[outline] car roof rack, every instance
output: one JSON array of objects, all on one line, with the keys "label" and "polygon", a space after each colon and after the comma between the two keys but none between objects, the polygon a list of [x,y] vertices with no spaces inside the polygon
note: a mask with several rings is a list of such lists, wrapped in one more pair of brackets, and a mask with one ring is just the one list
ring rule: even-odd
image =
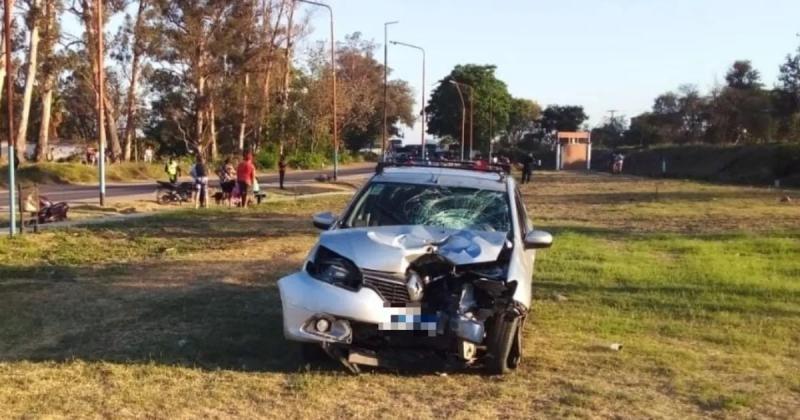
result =
[{"label": "car roof rack", "polygon": [[408,160],[401,160],[387,159],[378,163],[376,167],[376,174],[381,175],[386,167],[406,168],[410,167],[433,168],[443,168],[467,170],[486,173],[496,173],[499,177],[498,181],[503,181],[508,174],[507,168],[500,165],[487,162],[478,167],[478,161],[458,160],[435,161],[414,159]]}]

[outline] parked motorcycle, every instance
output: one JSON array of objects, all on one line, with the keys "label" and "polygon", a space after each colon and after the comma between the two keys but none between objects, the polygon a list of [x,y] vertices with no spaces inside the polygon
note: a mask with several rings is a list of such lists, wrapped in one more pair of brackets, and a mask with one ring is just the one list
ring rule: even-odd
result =
[{"label": "parked motorcycle", "polygon": [[156,202],[159,204],[180,203],[192,201],[194,186],[192,182],[173,183],[164,181],[157,181]]},{"label": "parked motorcycle", "polygon": [[32,213],[32,219],[23,219],[23,226],[29,226],[35,224],[41,224],[64,221],[68,218],[69,205],[65,202],[52,202],[44,196],[38,196],[38,207],[34,204],[36,199],[33,195],[24,205],[25,211]]}]

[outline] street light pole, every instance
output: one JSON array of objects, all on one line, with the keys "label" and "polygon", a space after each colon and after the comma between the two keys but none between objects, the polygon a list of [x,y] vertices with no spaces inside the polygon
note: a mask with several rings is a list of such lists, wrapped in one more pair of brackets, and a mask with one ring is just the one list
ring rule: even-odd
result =
[{"label": "street light pole", "polygon": [[419,46],[397,41],[392,41],[392,45],[399,45],[418,50],[422,53],[422,70],[421,105],[421,137],[422,159],[425,160],[426,156],[425,129],[426,118],[425,107],[425,103],[426,65],[426,54],[424,48]]},{"label": "street light pole", "polygon": [[[469,158],[472,159],[473,149],[474,129],[473,125],[474,105],[474,89],[472,85],[451,80],[450,82],[454,84],[457,88],[462,85],[468,87],[470,94],[469,98],[470,110],[470,137]],[[463,116],[462,114],[462,128],[463,126]],[[461,95],[461,92],[459,88],[459,95]],[[463,148],[463,138],[462,140],[462,150]],[[463,159],[463,149],[462,151],[462,161]],[[462,104],[463,102],[463,96],[462,98]]]},{"label": "street light pole", "polygon": [[382,144],[381,160],[385,161],[388,133],[387,123],[388,115],[387,117],[388,91],[388,26],[390,25],[400,23],[397,21],[384,22],[384,67],[383,108],[383,121]]},{"label": "street light pole", "polygon": [[4,0],[4,39],[5,57],[7,110],[8,142],[8,179],[9,201],[9,234],[12,238],[16,233],[16,212],[15,208],[16,204],[15,191],[15,161],[14,120],[12,87],[11,54],[11,20],[12,8],[10,0]]},{"label": "street light pole", "polygon": [[453,80],[450,80],[450,83],[455,86],[462,106],[462,112],[461,135],[461,160],[464,161],[465,132],[466,108],[462,92],[461,91],[459,83]]},{"label": "street light pole", "polygon": [[336,182],[338,174],[338,149],[337,110],[336,72],[335,51],[335,44],[334,21],[333,10],[329,5],[309,0],[297,0],[297,1],[328,9],[330,17],[331,58],[332,74],[332,133],[334,145],[334,161],[333,178]]},{"label": "street light pole", "polygon": [[470,113],[470,117],[469,121],[470,129],[470,139],[469,156],[470,161],[473,159],[474,129],[473,123],[474,115],[474,88],[470,85],[466,85],[469,87],[470,97],[469,95]]},{"label": "street light pole", "polygon": [[493,152],[494,130],[494,124],[493,117],[494,119],[493,111],[494,113],[493,104],[493,99],[491,96],[489,99],[490,114],[490,118],[489,122],[490,126],[489,151],[488,161],[492,163]]},{"label": "street light pole", "polygon": [[104,91],[103,36],[103,0],[95,0],[96,4],[97,26],[97,60],[98,106],[98,120],[99,142],[99,160],[98,164],[99,176],[99,200],[100,206],[105,206],[106,187],[105,182],[105,148],[106,144],[104,113]]}]

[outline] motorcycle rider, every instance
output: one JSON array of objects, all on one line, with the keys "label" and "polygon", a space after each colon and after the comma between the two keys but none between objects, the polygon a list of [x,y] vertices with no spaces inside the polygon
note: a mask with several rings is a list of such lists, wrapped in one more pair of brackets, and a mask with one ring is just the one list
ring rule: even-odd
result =
[{"label": "motorcycle rider", "polygon": [[178,163],[175,158],[171,156],[166,164],[164,169],[168,176],[169,180],[172,184],[176,184],[179,176],[181,175],[181,170]]}]

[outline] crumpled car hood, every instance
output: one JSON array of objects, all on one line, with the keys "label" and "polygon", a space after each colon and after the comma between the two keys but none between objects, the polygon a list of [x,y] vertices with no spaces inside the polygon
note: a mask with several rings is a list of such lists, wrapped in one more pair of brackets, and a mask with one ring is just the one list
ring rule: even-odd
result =
[{"label": "crumpled car hood", "polygon": [[408,225],[342,229],[324,232],[320,237],[319,244],[351,260],[359,267],[372,270],[401,273],[406,271],[408,265],[420,256],[432,251],[448,260],[455,265],[461,265],[491,262],[497,260],[507,241],[507,234],[503,232],[494,232],[463,230],[451,230],[428,226]]}]

